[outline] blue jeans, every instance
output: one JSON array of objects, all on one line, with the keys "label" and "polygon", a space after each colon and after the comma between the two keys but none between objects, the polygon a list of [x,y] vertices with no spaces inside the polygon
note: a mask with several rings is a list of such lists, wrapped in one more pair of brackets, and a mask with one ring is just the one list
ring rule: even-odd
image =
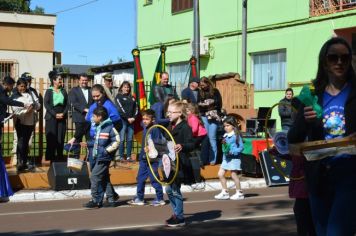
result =
[{"label": "blue jeans", "polygon": [[129,124],[127,121],[123,120],[122,121],[122,127],[119,134],[120,134],[119,154],[119,156],[122,158],[124,154],[124,148],[125,136],[126,138],[126,150],[127,158],[131,157],[132,146],[133,140],[134,128],[133,124]]},{"label": "blue jeans", "polygon": [[[137,198],[142,201],[144,200],[145,188],[145,183],[148,177],[150,178],[151,185],[152,185],[156,192],[156,200],[161,201],[159,200],[163,200],[163,190],[161,184],[157,182],[152,173],[147,162],[147,161],[140,160],[139,165],[139,169],[137,175]],[[152,162],[151,164],[152,168],[155,173],[156,177],[158,177],[158,168],[159,162]]]},{"label": "blue jeans", "polygon": [[218,154],[217,145],[217,128],[218,126],[216,121],[214,120],[208,120],[206,116],[203,116],[201,117],[204,124],[204,126],[207,131],[210,145],[211,149],[209,155],[209,161],[211,164],[215,164],[217,160],[217,152]]},{"label": "blue jeans", "polygon": [[183,207],[183,197],[180,190],[181,186],[181,184],[176,181],[170,185],[166,186],[166,190],[165,188],[168,197],[174,214],[178,219],[182,219],[184,218]]},{"label": "blue jeans", "polygon": [[309,197],[313,219],[317,235],[322,236],[326,235],[330,236],[339,235],[353,235],[356,231],[356,156],[351,159],[338,160],[327,168],[323,175],[323,180],[320,186],[321,193],[310,193]]}]

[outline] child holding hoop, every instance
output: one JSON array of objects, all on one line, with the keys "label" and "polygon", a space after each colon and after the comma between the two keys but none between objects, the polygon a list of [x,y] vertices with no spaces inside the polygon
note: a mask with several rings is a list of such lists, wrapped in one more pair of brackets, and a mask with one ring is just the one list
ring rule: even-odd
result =
[{"label": "child holding hoop", "polygon": [[189,158],[189,154],[194,148],[194,143],[193,138],[192,131],[188,124],[186,120],[187,116],[186,108],[186,104],[182,102],[176,102],[169,105],[167,110],[167,114],[170,120],[170,124],[168,128],[172,135],[176,143],[175,148],[174,146],[175,151],[178,155],[179,161],[179,165],[178,176],[171,184],[166,187],[166,191],[173,211],[173,215],[166,221],[167,226],[172,227],[185,225],[185,222],[183,208],[183,198],[182,194],[180,190],[181,186],[181,183],[187,183],[187,179],[184,173],[184,162]]},{"label": "child holding hoop", "polygon": [[[223,124],[225,132],[226,132],[223,137],[223,142],[222,146],[223,152],[223,160],[219,170],[218,174],[222,187],[222,191],[217,195],[215,195],[215,199],[221,200],[225,200],[229,199],[234,200],[239,200],[244,199],[244,195],[241,190],[240,181],[238,175],[238,171],[241,171],[241,160],[239,155],[243,149],[243,142],[238,130],[238,125],[236,120],[233,116],[228,116],[223,120]],[[236,189],[236,193],[230,197],[227,187],[225,175],[226,171],[231,171],[231,177],[235,183]]]},{"label": "child holding hoop", "polygon": [[[165,201],[163,199],[163,190],[161,185],[155,178],[149,167],[146,157],[146,152],[150,152],[149,153],[151,160],[150,162],[155,175],[158,176],[159,159],[157,157],[158,153],[155,149],[153,145],[149,145],[149,147],[145,147],[145,142],[147,131],[150,127],[154,125],[155,121],[155,112],[150,109],[141,112],[142,117],[142,121],[144,129],[143,133],[141,150],[139,156],[139,169],[137,175],[137,192],[135,198],[127,202],[128,204],[141,206],[145,204],[144,200],[145,188],[145,183],[148,177],[150,180],[151,184],[155,190],[156,194],[156,199],[152,201],[150,205],[155,206],[160,206],[165,205]],[[150,139],[154,142],[161,138],[163,138],[162,134],[158,128],[153,128],[149,135],[150,135]],[[151,153],[153,153],[153,158]]]}]

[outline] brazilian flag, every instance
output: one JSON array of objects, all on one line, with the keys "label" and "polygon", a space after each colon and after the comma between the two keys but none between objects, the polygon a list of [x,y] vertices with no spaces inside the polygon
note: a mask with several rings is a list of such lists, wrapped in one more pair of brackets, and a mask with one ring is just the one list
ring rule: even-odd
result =
[{"label": "brazilian flag", "polygon": [[154,87],[158,84],[160,83],[160,76],[162,72],[165,72],[165,56],[166,46],[162,45],[160,48],[160,52],[161,52],[160,56],[157,62],[156,68],[154,73],[151,85],[151,88],[148,101],[149,101],[150,105],[153,105],[156,101],[156,100],[154,96]]}]

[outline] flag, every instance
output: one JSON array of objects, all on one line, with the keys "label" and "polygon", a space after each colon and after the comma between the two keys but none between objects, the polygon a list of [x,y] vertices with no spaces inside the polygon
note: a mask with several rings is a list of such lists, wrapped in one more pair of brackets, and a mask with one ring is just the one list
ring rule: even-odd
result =
[{"label": "flag", "polygon": [[162,72],[165,72],[165,56],[166,46],[162,45],[160,48],[160,51],[161,53],[157,62],[156,68],[154,73],[151,85],[151,88],[148,101],[149,101],[150,105],[153,105],[156,101],[155,97],[154,96],[154,87],[158,84],[160,83],[160,76]]},{"label": "flag", "polygon": [[141,124],[142,118],[140,112],[147,109],[147,98],[146,98],[144,82],[143,74],[140,61],[140,51],[137,49],[133,49],[132,52],[133,57],[134,61],[134,79],[133,84],[134,90],[133,95],[136,101],[137,105],[139,109],[139,113],[134,123],[134,134],[136,141],[141,142],[142,138],[142,129]]},{"label": "flag", "polygon": [[196,62],[197,62],[195,57],[193,55],[190,59],[190,73],[189,82],[193,80],[193,79],[196,80],[200,80],[200,78],[199,78],[197,73]]}]

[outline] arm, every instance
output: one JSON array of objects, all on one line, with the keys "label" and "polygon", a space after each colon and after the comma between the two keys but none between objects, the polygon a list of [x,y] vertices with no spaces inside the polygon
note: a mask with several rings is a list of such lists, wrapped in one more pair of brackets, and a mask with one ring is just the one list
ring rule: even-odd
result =
[{"label": "arm", "polygon": [[[86,109],[86,107],[85,103],[80,103],[78,97],[77,92],[79,92],[80,92],[79,89],[75,88],[74,88],[72,89],[71,89],[68,96],[69,100],[69,101],[72,105],[74,109],[75,110],[83,114],[85,113],[84,109]],[[74,90],[79,90],[76,92],[77,91]]]},{"label": "arm", "polygon": [[155,85],[153,89],[154,93],[154,96],[156,100],[156,102],[160,102],[164,103],[164,94],[161,87],[159,85]]},{"label": "arm", "polygon": [[51,101],[52,91],[48,89],[45,94],[44,101],[44,106],[46,110],[51,116],[56,117],[56,113],[53,109],[53,107],[50,101]]},{"label": "arm", "polygon": [[[233,142],[231,146],[230,147],[230,154],[235,155],[237,155],[243,151],[244,145],[243,147],[243,142],[241,136],[237,137],[236,136],[233,140]],[[238,144],[237,146],[236,138],[239,138],[238,143]]]},{"label": "arm", "polygon": [[[284,104],[280,104],[279,106],[278,104],[278,111],[279,115],[281,118],[284,117],[291,117],[291,108]],[[280,103],[288,103],[286,102],[282,100],[281,99]]]},{"label": "arm", "polygon": [[193,115],[189,117],[188,122],[189,126],[191,127],[192,131],[193,134],[198,133],[200,120],[194,115]]},{"label": "arm", "polygon": [[120,98],[120,95],[118,94],[115,99],[115,103],[117,104],[119,114],[122,119],[127,120],[129,118],[126,112],[127,111],[124,111],[122,104],[122,102]]},{"label": "arm", "polygon": [[5,95],[1,90],[0,95],[0,103],[2,103],[6,105],[13,106],[24,107],[24,104],[23,103],[12,99],[6,96]]},{"label": "arm", "polygon": [[104,149],[109,153],[115,152],[118,149],[120,140],[119,134],[115,128],[113,128],[110,132],[110,139],[111,143]]},{"label": "arm", "polygon": [[190,126],[189,128],[188,124],[184,130],[184,141],[185,142],[181,143],[182,147],[182,151],[185,152],[189,152],[194,150],[195,148],[192,132]]},{"label": "arm", "polygon": [[215,100],[214,98],[215,102],[215,106],[218,111],[220,111],[222,108],[222,98],[220,93],[218,89],[215,88],[214,91],[215,89]]},{"label": "arm", "polygon": [[62,89],[62,93],[64,97],[64,99],[65,105],[64,103],[65,108],[63,112],[63,115],[66,116],[68,112],[69,108],[68,94],[67,93],[65,89]]}]

